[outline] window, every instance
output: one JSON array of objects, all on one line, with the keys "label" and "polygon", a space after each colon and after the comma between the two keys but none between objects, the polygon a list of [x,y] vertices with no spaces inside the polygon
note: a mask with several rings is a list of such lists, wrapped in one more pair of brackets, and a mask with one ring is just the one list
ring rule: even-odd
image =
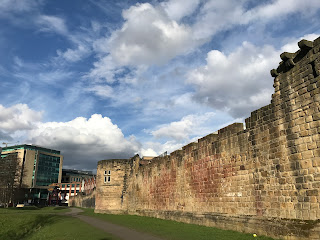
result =
[{"label": "window", "polygon": [[111,171],[109,170],[105,170],[104,173],[105,177],[104,175],[104,183],[110,183],[111,181]]},{"label": "window", "polygon": [[104,183],[109,183],[111,181],[111,177],[109,176],[104,176]]}]

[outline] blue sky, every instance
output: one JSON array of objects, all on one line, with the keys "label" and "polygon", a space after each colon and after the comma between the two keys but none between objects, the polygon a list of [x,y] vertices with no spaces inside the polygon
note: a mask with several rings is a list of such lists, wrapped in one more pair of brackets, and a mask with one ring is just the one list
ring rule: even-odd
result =
[{"label": "blue sky", "polygon": [[273,86],[273,80],[269,73],[272,68],[276,68],[280,60],[279,55],[284,51],[297,51],[297,41],[303,38],[313,40],[319,36],[320,0],[266,0],[262,1],[244,0],[184,0],[150,1],[54,0],[0,0],[0,96],[0,142],[35,144],[61,150],[65,157],[64,167],[94,170],[98,160],[113,158],[128,158],[138,153],[142,156],[157,155],[166,151],[171,152],[184,145],[234,122],[244,121],[252,111],[270,103]]}]

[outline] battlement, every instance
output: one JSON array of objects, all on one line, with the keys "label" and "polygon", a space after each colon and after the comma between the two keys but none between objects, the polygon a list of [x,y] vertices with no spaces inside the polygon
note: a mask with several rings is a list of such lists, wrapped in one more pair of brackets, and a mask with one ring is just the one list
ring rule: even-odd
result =
[{"label": "battlement", "polygon": [[[305,40],[305,39],[298,42],[298,46],[301,49],[294,53],[284,52],[279,56],[282,60],[277,68],[278,69],[272,69],[270,72],[272,77],[276,77],[280,75],[278,74],[284,73],[288,71],[301,61],[302,58],[306,56],[306,55],[311,49],[312,51],[313,49],[311,57],[307,56],[307,60],[308,59],[310,63],[315,61],[316,57],[316,56],[312,54],[315,54],[319,52],[320,38],[315,39],[317,40],[311,41]],[[315,69],[315,72],[318,77],[319,74],[319,69]]]}]

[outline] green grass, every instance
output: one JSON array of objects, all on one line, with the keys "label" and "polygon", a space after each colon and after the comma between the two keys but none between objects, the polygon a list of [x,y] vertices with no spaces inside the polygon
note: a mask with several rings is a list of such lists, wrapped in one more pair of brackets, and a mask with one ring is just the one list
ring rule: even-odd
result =
[{"label": "green grass", "polygon": [[111,235],[89,225],[76,218],[66,216],[51,214],[68,211],[70,210],[66,208],[59,208],[49,207],[51,208],[33,209],[0,209],[0,240],[40,240],[44,239],[63,240],[85,240],[89,239],[96,240],[111,240],[118,239]]},{"label": "green grass", "polygon": [[68,212],[71,210],[67,207],[59,207],[61,206],[55,207],[44,207],[40,208],[35,206],[25,206],[27,207],[19,208],[14,208],[16,207],[10,208],[0,208],[0,214],[9,213],[22,213],[26,212],[39,214],[40,213],[59,213]]},{"label": "green grass", "polygon": [[139,231],[148,233],[162,237],[165,239],[176,240],[206,240],[210,239],[215,240],[248,240],[252,239],[261,240],[272,240],[273,238],[262,236],[255,237],[251,234],[247,234],[234,231],[224,230],[218,229],[216,228],[184,223],[148,217],[144,217],[132,215],[121,215],[99,214],[94,213],[92,209],[83,209],[85,215],[96,217],[100,219],[130,228]]}]

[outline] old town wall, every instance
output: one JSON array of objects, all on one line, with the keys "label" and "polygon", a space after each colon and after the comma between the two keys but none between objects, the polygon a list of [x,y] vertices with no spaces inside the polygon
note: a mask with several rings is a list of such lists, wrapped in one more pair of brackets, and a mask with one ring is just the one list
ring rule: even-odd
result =
[{"label": "old town wall", "polygon": [[[320,50],[320,37],[313,42],[302,40],[299,44],[300,50],[295,53],[281,53],[282,61],[277,69],[272,70],[275,91],[270,104],[251,113],[250,117],[245,120],[245,130],[242,123],[235,123],[219,130],[217,134],[211,134],[172,153],[168,156],[154,158],[150,163],[146,164],[137,156],[127,160],[103,160],[98,163],[97,176],[96,212],[105,213],[126,213],[150,216],[235,230],[261,234],[289,239],[319,239],[320,233],[320,122]],[[110,170],[110,182],[105,181],[105,170]]]}]

